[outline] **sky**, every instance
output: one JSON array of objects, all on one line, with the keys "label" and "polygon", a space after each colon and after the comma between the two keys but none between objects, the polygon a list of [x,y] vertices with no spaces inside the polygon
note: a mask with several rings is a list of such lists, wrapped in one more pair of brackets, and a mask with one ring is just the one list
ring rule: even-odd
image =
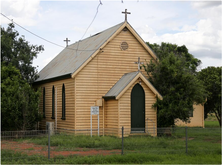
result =
[{"label": "sky", "polygon": [[[66,45],[64,41],[67,38],[72,41],[69,44],[73,43],[109,28],[124,21],[125,15],[121,13],[127,9],[130,13],[127,17],[130,24],[142,38],[146,42],[161,44],[161,42],[168,42],[180,46],[185,45],[194,57],[199,59],[203,62],[198,69],[203,69],[209,66],[222,66],[221,56],[222,38],[222,6],[221,1],[166,1],[132,0],[111,0],[113,1],[103,0],[80,1],[68,0],[64,1],[52,0],[45,1],[37,0],[1,0],[1,13],[11,19],[16,23],[50,42],[45,41],[26,31],[15,24],[15,28],[20,34],[24,36],[27,41],[34,45],[43,45],[45,50],[34,59],[33,64],[39,71],[57,55],[63,50]],[[7,28],[9,20],[0,15],[2,27]],[[51,45],[51,42],[56,43]]]}]

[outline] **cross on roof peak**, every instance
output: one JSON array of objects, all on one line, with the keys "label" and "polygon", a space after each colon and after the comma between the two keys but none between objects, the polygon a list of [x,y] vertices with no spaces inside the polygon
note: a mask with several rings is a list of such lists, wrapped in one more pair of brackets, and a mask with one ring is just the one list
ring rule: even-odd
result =
[{"label": "cross on roof peak", "polygon": [[126,8],[125,10],[126,11],[121,13],[125,14],[125,20],[127,23],[127,14],[131,14],[129,11],[128,13]]},{"label": "cross on roof peak", "polygon": [[64,40],[66,43],[66,47],[68,47],[68,42],[70,42],[70,39],[69,41],[67,37],[66,40]]},{"label": "cross on roof peak", "polygon": [[136,64],[138,64],[138,71],[140,71],[140,65],[145,63],[141,62],[140,61],[140,57],[138,57],[138,62],[133,62]]}]

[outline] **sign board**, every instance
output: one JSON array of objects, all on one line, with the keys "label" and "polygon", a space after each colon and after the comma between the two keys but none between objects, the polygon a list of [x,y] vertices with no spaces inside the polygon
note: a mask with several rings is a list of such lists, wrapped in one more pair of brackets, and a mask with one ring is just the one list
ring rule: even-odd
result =
[{"label": "sign board", "polygon": [[99,115],[99,106],[91,106],[91,115]]},{"label": "sign board", "polygon": [[91,138],[92,136],[92,115],[98,115],[98,137],[99,135],[99,106],[91,106],[91,113],[90,117],[91,123]]}]

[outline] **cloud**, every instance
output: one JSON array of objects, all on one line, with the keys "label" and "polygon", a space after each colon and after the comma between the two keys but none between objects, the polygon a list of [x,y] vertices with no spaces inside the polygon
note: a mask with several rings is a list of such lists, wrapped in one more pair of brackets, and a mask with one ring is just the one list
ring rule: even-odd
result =
[{"label": "cloud", "polygon": [[184,27],[183,25],[181,29],[178,28],[178,30],[182,31],[186,31],[184,32],[189,31],[196,30],[196,26],[192,25],[184,25]]},{"label": "cloud", "polygon": [[[36,24],[35,17],[37,15],[39,8],[40,10],[39,2],[40,4],[40,0],[3,0],[1,4],[2,5],[1,10],[2,10],[1,12],[11,19],[16,20],[16,23],[22,24],[23,26],[27,25],[28,26],[32,26]],[[5,19],[2,19],[2,23],[8,23],[9,21]]]},{"label": "cloud", "polygon": [[213,66],[218,67],[222,66],[222,61],[220,60],[209,57],[203,57],[205,58],[201,58],[202,64],[200,66],[199,70],[203,69],[209,66]]},{"label": "cloud", "polygon": [[221,5],[221,1],[208,1],[202,2],[198,1],[200,2],[192,2],[191,4],[193,8],[199,9],[208,8]]},{"label": "cloud", "polygon": [[198,17],[203,18],[198,20],[195,24],[185,24],[180,27],[175,27],[178,32],[172,31],[174,32],[169,32],[161,35],[157,35],[151,27],[145,26],[139,30],[140,35],[144,38],[144,40],[152,43],[156,43],[167,42],[179,45],[185,45],[194,56],[198,58],[208,57],[216,60],[221,59],[221,47],[222,43],[221,38],[222,38],[221,19],[221,4],[219,3],[203,2],[199,3],[191,3],[196,9],[198,13]]},{"label": "cloud", "polygon": [[142,26],[136,29],[140,32],[140,36],[144,39],[149,39],[147,40],[148,42],[150,38],[152,38],[156,37],[156,33],[155,32],[152,28],[147,25],[143,25],[145,26]]}]

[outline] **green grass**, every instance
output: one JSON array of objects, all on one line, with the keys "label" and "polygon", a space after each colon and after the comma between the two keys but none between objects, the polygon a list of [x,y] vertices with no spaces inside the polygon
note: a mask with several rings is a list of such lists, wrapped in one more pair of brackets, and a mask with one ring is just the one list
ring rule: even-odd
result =
[{"label": "green grass", "polygon": [[[103,156],[99,155],[95,156],[67,156],[69,157],[58,156],[49,160],[45,157],[33,157],[18,153],[13,153],[9,151],[4,151],[3,149],[2,153],[2,157],[10,157],[8,156],[14,157],[14,159],[2,160],[1,164],[220,164],[221,160],[221,156],[220,155],[210,154],[194,154],[196,155],[190,154],[187,155],[183,154],[168,154],[160,155],[152,153],[151,154],[139,153],[134,153],[123,155],[113,155]],[[19,159],[19,156],[23,156],[21,157]]]},{"label": "green grass", "polygon": [[215,115],[216,114],[211,113],[213,114],[209,114],[207,118],[205,120],[205,128],[207,128],[216,127],[214,128],[220,127],[219,123]]},{"label": "green grass", "polygon": [[205,128],[217,127],[221,127],[220,126],[218,121],[205,121]]},{"label": "green grass", "polygon": [[[172,133],[170,137],[133,136],[124,138],[124,155],[92,156],[73,156],[65,157],[61,156],[48,160],[45,157],[37,158],[19,153],[15,153],[12,151],[2,150],[2,164],[23,164],[27,163],[32,164],[32,163],[39,164],[67,164],[106,164],[136,164],[140,163],[151,164],[196,164],[194,163],[203,164],[215,164],[213,163],[221,164],[221,130],[218,128],[187,128],[188,134],[188,154],[186,154],[185,141],[185,128],[178,127],[172,130]],[[117,149],[121,150],[121,138],[106,136],[93,136],[92,138],[89,136],[83,136],[68,135],[64,133],[51,136],[50,145],[56,147],[55,151],[71,151],[71,150],[75,151],[82,147],[84,150],[95,149],[102,149],[106,150]],[[19,142],[23,141],[46,146],[48,142],[48,137],[42,137],[40,138],[18,139]],[[5,159],[8,157],[12,158],[14,159]]]}]

